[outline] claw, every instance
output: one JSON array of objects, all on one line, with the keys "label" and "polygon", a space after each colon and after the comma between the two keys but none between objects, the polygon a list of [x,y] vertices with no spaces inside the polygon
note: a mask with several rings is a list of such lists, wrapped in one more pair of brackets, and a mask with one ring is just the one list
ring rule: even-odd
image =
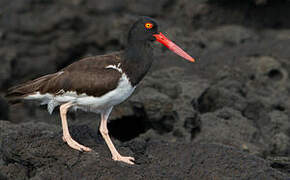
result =
[{"label": "claw", "polygon": [[62,136],[63,141],[66,142],[66,140],[64,136]]},{"label": "claw", "polygon": [[116,161],[120,161],[128,164],[134,165],[134,162],[132,162],[136,160],[135,159],[134,157],[129,157],[118,155],[120,156],[116,156],[112,158],[112,159]]}]

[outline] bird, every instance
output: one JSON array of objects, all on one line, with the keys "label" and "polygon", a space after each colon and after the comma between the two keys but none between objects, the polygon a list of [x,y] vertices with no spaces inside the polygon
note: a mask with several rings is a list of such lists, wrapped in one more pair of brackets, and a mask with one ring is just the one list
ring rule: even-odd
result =
[{"label": "bird", "polygon": [[196,60],[189,55],[159,31],[157,21],[152,18],[143,16],[134,22],[129,30],[126,47],[123,50],[107,54],[88,57],[82,59],[74,62],[55,73],[48,74],[12,87],[8,89],[6,96],[9,102],[13,104],[28,100],[36,101],[43,105],[47,105],[47,111],[51,114],[55,108],[59,106],[63,134],[62,139],[72,148],[81,151],[88,152],[93,150],[79,143],[72,138],[69,131],[67,120],[67,112],[70,110],[81,110],[100,114],[101,118],[99,127],[99,131],[106,143],[111,153],[113,160],[122,162],[133,165],[135,161],[134,157],[126,156],[122,156],[115,147],[109,135],[107,124],[109,116],[113,108],[130,97],[138,85],[150,68],[154,59],[153,54],[153,50],[154,40],[159,42],[178,55],[191,62]]}]

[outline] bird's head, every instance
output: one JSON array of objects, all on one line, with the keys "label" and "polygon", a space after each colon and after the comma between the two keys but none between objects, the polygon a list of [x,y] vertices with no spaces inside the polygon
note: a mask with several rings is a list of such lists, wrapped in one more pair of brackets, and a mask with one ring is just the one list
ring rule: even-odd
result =
[{"label": "bird's head", "polygon": [[195,60],[178,46],[170,40],[164,36],[161,32],[158,31],[158,26],[157,22],[153,19],[148,17],[142,17],[136,21],[132,26],[129,32],[128,39],[129,42],[133,42],[133,43],[137,41],[150,42],[157,41],[161,43],[165,46],[170,50],[182,57],[192,62],[196,61]]}]

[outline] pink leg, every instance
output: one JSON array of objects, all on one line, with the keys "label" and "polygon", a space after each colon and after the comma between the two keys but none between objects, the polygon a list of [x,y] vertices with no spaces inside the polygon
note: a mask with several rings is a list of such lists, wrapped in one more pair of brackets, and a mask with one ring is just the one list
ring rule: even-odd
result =
[{"label": "pink leg", "polygon": [[116,149],[111,140],[108,133],[107,124],[107,120],[112,109],[113,108],[111,108],[106,111],[106,112],[101,114],[101,121],[100,126],[99,128],[102,135],[112,155],[112,159],[116,161],[121,161],[130,164],[134,164],[134,162],[132,161],[136,160],[132,157],[129,157],[121,156]]},{"label": "pink leg", "polygon": [[82,145],[78,143],[74,140],[71,137],[68,128],[67,120],[66,115],[68,110],[73,104],[71,102],[67,102],[69,103],[63,104],[60,107],[60,113],[62,122],[63,134],[63,138],[62,136],[63,141],[67,142],[67,144],[72,148],[81,151],[91,151],[91,149]]}]

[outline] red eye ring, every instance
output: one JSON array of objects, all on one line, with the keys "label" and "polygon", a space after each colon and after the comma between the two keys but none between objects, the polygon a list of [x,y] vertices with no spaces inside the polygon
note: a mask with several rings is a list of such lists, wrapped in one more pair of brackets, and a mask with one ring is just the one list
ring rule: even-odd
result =
[{"label": "red eye ring", "polygon": [[151,23],[145,23],[145,27],[146,29],[150,29],[153,28],[153,24]]}]

